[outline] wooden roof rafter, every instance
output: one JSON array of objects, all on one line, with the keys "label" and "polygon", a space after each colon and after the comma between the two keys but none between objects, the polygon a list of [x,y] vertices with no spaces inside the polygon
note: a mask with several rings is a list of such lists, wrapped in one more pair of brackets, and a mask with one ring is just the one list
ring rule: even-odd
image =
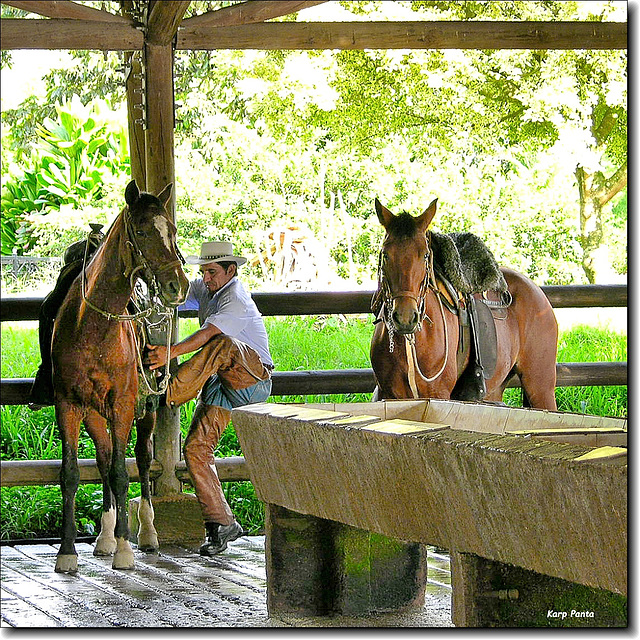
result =
[{"label": "wooden roof rafter", "polygon": [[240,3],[185,19],[182,24],[183,28],[236,26],[246,24],[257,23],[298,12],[303,9],[325,3],[327,0],[294,1],[288,0],[249,0]]},{"label": "wooden roof rafter", "polygon": [[95,21],[99,21],[130,24],[130,20],[120,15],[111,13],[105,10],[96,9],[68,0],[3,0],[2,4],[45,17],[57,19],[69,19]]},{"label": "wooden roof rafter", "polygon": [[154,2],[149,13],[147,24],[147,42],[151,44],[164,46],[172,42],[180,26],[183,17],[190,4],[190,0],[164,0],[161,2]]}]

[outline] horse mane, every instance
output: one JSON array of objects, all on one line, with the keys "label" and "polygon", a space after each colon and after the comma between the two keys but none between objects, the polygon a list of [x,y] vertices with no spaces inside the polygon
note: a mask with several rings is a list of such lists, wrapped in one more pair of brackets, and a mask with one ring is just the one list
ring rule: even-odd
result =
[{"label": "horse mane", "polygon": [[409,238],[414,236],[417,232],[418,226],[417,222],[418,218],[413,216],[407,212],[403,212],[392,218],[386,230],[389,235],[393,235],[400,238]]}]

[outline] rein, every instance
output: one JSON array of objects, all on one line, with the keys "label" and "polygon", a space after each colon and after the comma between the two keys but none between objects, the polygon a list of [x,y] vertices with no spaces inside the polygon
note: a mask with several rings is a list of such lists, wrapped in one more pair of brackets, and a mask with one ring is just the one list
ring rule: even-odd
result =
[{"label": "rein", "polygon": [[[89,300],[86,294],[86,272],[90,239],[98,233],[92,226],[86,242],[81,275],[81,288],[82,298],[89,308],[111,321],[124,322],[130,322],[136,348],[136,355],[138,368],[141,373],[147,395],[159,395],[165,392],[168,387],[170,376],[171,343],[174,321],[174,312],[159,302],[155,306],[150,306],[134,314],[114,314],[98,307]],[[145,328],[166,325],[166,341],[167,357],[164,374],[157,390],[151,389],[142,361],[142,349],[133,322],[141,322]],[[155,272],[151,269],[132,232],[129,214],[125,211],[123,219],[124,231],[127,237],[126,244],[132,249],[126,261],[129,265],[125,271],[132,288],[132,299],[138,272],[143,271],[147,274],[149,285],[149,293],[148,300],[159,299],[158,293],[159,289]],[[180,259],[172,261],[162,266],[155,271],[160,273],[185,262],[176,245],[174,246]],[[152,323],[147,320],[154,312],[161,317],[157,322]],[[138,300],[144,299],[141,293]],[[133,266],[134,261],[138,263]]]},{"label": "rein", "polygon": [[[416,373],[423,382],[431,383],[441,376],[446,367],[448,360],[449,337],[441,294],[437,287],[433,262],[433,254],[431,250],[426,258],[427,266],[425,276],[420,285],[417,296],[411,291],[401,291],[393,295],[388,281],[385,275],[383,267],[383,254],[381,250],[379,257],[378,272],[378,282],[382,293],[384,310],[382,316],[389,335],[389,352],[393,354],[395,346],[395,329],[393,324],[392,313],[393,301],[399,298],[406,297],[413,299],[418,307],[418,320],[415,331],[410,334],[404,334],[408,369],[408,380],[414,399],[419,397],[416,382]],[[415,332],[422,330],[422,325],[425,320],[432,326],[433,322],[426,312],[426,296],[429,288],[434,292],[438,301],[445,334],[445,350],[443,362],[437,373],[432,376],[425,376],[420,369],[415,348]]]}]

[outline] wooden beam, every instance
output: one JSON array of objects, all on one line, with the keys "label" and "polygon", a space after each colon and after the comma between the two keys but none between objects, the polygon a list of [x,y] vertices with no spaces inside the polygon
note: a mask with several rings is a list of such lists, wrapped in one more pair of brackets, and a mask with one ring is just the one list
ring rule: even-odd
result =
[{"label": "wooden beam", "polygon": [[[256,292],[252,296],[262,314],[268,316],[295,315],[360,314],[370,313],[370,304],[373,291],[354,291],[350,292]],[[554,308],[626,307],[628,303],[627,285],[553,285],[541,287]],[[0,306],[0,322],[38,320],[38,312],[44,297],[21,296],[17,297],[5,297]],[[193,311],[182,311],[179,317],[196,317],[197,313]]]},{"label": "wooden beam", "polygon": [[56,50],[60,49],[112,51],[121,50],[141,50],[144,42],[144,34],[131,24],[69,19],[1,19],[0,24],[0,48],[4,50],[31,49]]},{"label": "wooden beam", "polygon": [[271,19],[298,12],[303,9],[325,3],[327,0],[298,1],[279,0],[249,0],[249,1],[225,7],[186,19],[182,22],[182,27],[199,27],[204,28],[230,26],[261,22]]},{"label": "wooden beam", "polygon": [[[362,369],[290,371],[275,371],[272,377],[273,385],[272,396],[340,394],[357,393],[371,393],[376,385],[372,368]],[[628,382],[628,362],[592,362],[590,363],[556,363],[556,387],[579,386],[626,386]],[[27,404],[34,378],[9,378],[0,380],[0,405],[21,405]],[[513,377],[508,384],[509,389],[521,387],[518,377]]]},{"label": "wooden beam", "polygon": [[88,20],[130,24],[130,21],[125,17],[76,3],[70,0],[3,0],[2,4],[50,18],[62,18]]},{"label": "wooden beam", "polygon": [[[173,54],[172,47],[145,44],[146,112],[146,172],[147,190],[157,195],[168,183],[175,183],[174,146],[174,117]],[[175,187],[170,203],[167,209],[174,220]]]},{"label": "wooden beam", "polygon": [[535,50],[554,49],[627,49],[627,24],[608,22],[440,22],[382,22],[266,23],[214,28],[185,25],[178,33],[177,48],[182,50],[253,49],[265,50],[382,49],[531,49]]},{"label": "wooden beam", "polygon": [[[173,75],[173,49],[171,44],[159,45],[146,42],[144,47],[146,84],[145,89],[146,113],[145,145],[146,157],[146,190],[156,195],[170,183],[175,185],[166,210],[174,221],[176,199],[174,149],[174,98]],[[154,437],[154,455],[165,469],[173,469],[180,458],[180,410],[162,406],[157,413],[157,422]],[[180,493],[180,483],[174,475],[165,473],[155,481],[154,495],[164,496]]]},{"label": "wooden beam", "polygon": [[162,2],[155,2],[148,17],[147,30],[147,40],[150,44],[163,46],[171,43],[177,31],[183,16],[190,4],[190,0],[165,0]]},{"label": "wooden beam", "polygon": [[[141,52],[130,51],[125,53],[125,62],[127,66],[127,73],[125,81],[127,105],[128,132],[130,156],[131,178],[136,180],[138,187],[142,190],[146,190],[146,147],[144,127],[145,110],[144,79],[142,64],[142,56]],[[134,6],[132,0],[125,0],[122,4],[123,14],[133,20],[134,12]]]},{"label": "wooden beam", "polygon": [[[37,460],[1,461],[1,487],[27,486],[59,485],[60,481],[61,460]],[[226,458],[220,458],[215,461],[215,467],[221,481],[225,482],[250,480],[249,474],[245,459],[241,456],[234,456]],[[101,484],[101,479],[95,459],[79,459],[80,484]],[[191,484],[191,479],[184,460],[176,464],[175,477],[182,482]],[[127,458],[125,462],[130,481],[139,483],[139,475],[135,459]],[[155,459],[151,464],[150,475],[151,479],[156,480],[162,473],[162,465]]]},{"label": "wooden beam", "polygon": [[[199,27],[182,28],[178,31],[177,48],[182,50],[251,49],[273,50],[368,49],[621,49],[627,49],[627,23],[573,22],[551,23],[533,22],[363,22],[359,23],[268,23],[206,29]],[[82,20],[54,19],[49,20],[3,19],[1,23],[1,49],[53,49],[140,50],[143,45],[143,33],[131,25]]]}]

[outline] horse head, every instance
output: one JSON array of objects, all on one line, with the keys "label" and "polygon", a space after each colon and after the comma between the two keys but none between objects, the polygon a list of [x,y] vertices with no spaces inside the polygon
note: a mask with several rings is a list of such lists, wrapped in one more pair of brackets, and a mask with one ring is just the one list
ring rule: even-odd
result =
[{"label": "horse head", "polygon": [[380,253],[379,270],[379,286],[382,290],[387,311],[387,322],[391,322],[395,331],[400,334],[411,334],[420,328],[424,311],[424,298],[430,275],[431,263],[431,251],[427,236],[427,230],[436,212],[437,199],[433,200],[427,208],[420,216],[414,217],[407,213],[395,215],[375,199],[375,207],[378,218],[386,232]]},{"label": "horse head", "polygon": [[176,243],[176,227],[167,212],[166,206],[171,196],[173,184],[169,184],[156,196],[146,192],[141,193],[134,179],[126,186],[125,197],[127,208],[125,212],[125,225],[127,229],[127,241],[132,249],[132,258],[131,275],[138,271],[150,289],[155,289],[166,306],[176,306],[182,303],[186,296],[189,283],[182,268],[183,260]]}]

